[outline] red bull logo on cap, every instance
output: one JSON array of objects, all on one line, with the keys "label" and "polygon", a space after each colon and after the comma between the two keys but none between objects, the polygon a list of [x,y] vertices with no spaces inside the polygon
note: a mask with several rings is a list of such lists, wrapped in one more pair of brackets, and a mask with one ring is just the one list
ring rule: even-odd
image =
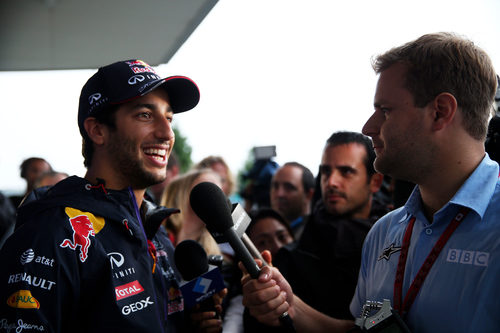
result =
[{"label": "red bull logo on cap", "polygon": [[154,73],[156,74],[155,70],[148,64],[145,62],[141,60],[136,60],[134,61],[130,61],[126,62],[130,67],[134,73],[138,74],[139,73],[143,73],[147,72]]},{"label": "red bull logo on cap", "polygon": [[102,217],[97,217],[90,213],[81,211],[70,207],[66,207],[65,211],[69,218],[68,221],[73,231],[72,238],[70,239],[64,239],[60,246],[63,248],[69,248],[76,251],[78,247],[80,252],[79,257],[81,262],[85,262],[88,256],[88,250],[91,244],[90,236],[94,237],[104,226],[105,222]]}]

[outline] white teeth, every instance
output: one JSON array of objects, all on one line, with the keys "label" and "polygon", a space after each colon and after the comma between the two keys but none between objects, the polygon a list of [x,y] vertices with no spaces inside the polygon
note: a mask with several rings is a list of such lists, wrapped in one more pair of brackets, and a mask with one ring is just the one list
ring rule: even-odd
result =
[{"label": "white teeth", "polygon": [[144,149],[144,152],[149,155],[154,155],[161,156],[161,158],[157,158],[161,160],[166,156],[167,150],[165,149],[147,148],[148,149]]}]

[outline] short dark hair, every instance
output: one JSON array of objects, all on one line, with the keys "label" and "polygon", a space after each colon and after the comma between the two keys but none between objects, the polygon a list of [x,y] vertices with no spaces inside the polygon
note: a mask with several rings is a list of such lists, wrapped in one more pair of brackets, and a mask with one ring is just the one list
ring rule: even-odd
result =
[{"label": "short dark hair", "polygon": [[393,65],[399,63],[406,66],[405,87],[413,96],[415,106],[424,107],[441,93],[447,92],[455,97],[463,115],[463,126],[472,137],[478,140],[482,140],[486,137],[488,122],[491,112],[497,84],[496,74],[489,56],[471,41],[452,33],[444,32],[424,35],[415,40],[394,48],[374,58],[372,65],[376,73],[379,74]]},{"label": "short dark hair", "polygon": [[22,178],[26,178],[26,174],[29,167],[33,162],[40,161],[47,163],[49,166],[51,172],[52,170],[52,168],[49,162],[48,162],[44,159],[40,157],[33,157],[26,159],[21,163],[20,168],[20,175]]},{"label": "short dark hair", "polygon": [[[101,112],[97,113],[94,117],[98,122],[106,125],[112,129],[116,129],[116,122],[115,115],[121,104],[111,104],[106,107],[106,109]],[[82,154],[84,158],[84,166],[87,168],[91,166],[91,162],[93,157],[94,149],[94,144],[86,132],[85,133],[82,138]]]},{"label": "short dark hair", "polygon": [[333,146],[333,147],[346,144],[356,143],[364,146],[366,152],[365,165],[368,177],[369,178],[376,173],[374,166],[374,161],[376,157],[373,147],[373,143],[369,137],[357,132],[340,131],[334,133],[328,138],[326,142],[326,146]]},{"label": "short dark hair", "polygon": [[287,230],[292,238],[294,238],[294,234],[289,224],[286,220],[280,213],[273,209],[269,207],[263,207],[258,209],[250,211],[249,214],[251,221],[247,228],[246,233],[249,234],[257,222],[265,218],[273,218],[281,223]]},{"label": "short dark hair", "polygon": [[293,161],[291,162],[287,162],[281,167],[288,166],[292,166],[300,168],[303,171],[302,176],[302,184],[305,192],[307,192],[315,187],[315,181],[314,176],[310,170],[306,167],[298,162]]}]

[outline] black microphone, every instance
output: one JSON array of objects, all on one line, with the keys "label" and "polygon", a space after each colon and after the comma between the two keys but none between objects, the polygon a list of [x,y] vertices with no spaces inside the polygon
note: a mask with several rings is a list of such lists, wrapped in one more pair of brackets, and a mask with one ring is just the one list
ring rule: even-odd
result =
[{"label": "black microphone", "polygon": [[[190,203],[193,210],[206,225],[207,229],[211,232],[222,233],[226,239],[230,244],[252,278],[257,279],[260,273],[260,269],[244,244],[233,229],[233,223],[230,206],[227,203],[227,199],[224,193],[216,184],[209,182],[202,182],[193,187],[190,194]],[[294,323],[286,311],[280,317],[280,322],[291,332],[295,332]]]},{"label": "black microphone", "polygon": [[217,292],[221,290],[225,287],[223,279],[217,267],[210,267],[208,263],[208,258],[206,253],[202,246],[197,242],[193,240],[184,240],[175,247],[174,258],[176,266],[185,282],[181,284],[180,288],[183,295],[184,301],[186,308],[192,308],[195,304],[200,304],[200,312],[213,311],[216,313],[216,318],[220,318],[220,314],[216,308],[212,296]]}]

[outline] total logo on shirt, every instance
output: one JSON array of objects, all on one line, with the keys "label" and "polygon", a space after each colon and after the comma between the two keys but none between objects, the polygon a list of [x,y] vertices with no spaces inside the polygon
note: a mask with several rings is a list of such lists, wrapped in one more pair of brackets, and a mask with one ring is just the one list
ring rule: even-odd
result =
[{"label": "total logo on shirt", "polygon": [[136,279],[135,281],[122,285],[115,287],[116,299],[119,300],[135,295],[136,295],[144,291],[143,287],[140,284]]}]

